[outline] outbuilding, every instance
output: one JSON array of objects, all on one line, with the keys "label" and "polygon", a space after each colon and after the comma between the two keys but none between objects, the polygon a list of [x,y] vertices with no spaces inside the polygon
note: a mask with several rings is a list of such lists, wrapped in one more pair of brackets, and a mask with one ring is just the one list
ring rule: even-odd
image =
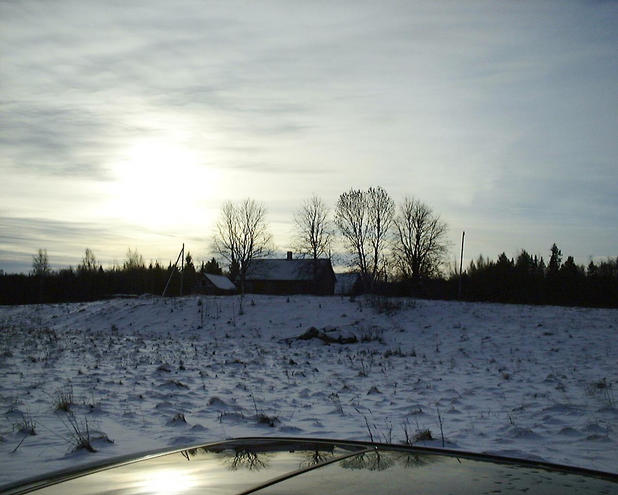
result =
[{"label": "outbuilding", "polygon": [[233,294],[237,292],[237,288],[235,284],[226,277],[222,275],[217,275],[205,273],[201,280],[201,292],[206,294],[219,295]]},{"label": "outbuilding", "polygon": [[359,273],[355,272],[350,273],[336,273],[335,295],[357,295],[361,293],[363,289],[362,279]]}]

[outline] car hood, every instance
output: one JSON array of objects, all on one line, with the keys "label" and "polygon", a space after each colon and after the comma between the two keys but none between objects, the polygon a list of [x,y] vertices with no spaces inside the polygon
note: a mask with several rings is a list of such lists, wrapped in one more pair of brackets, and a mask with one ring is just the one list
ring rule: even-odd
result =
[{"label": "car hood", "polygon": [[545,463],[439,449],[347,441],[290,438],[243,438],[176,449],[145,453],[95,464],[75,470],[66,470],[1,487],[0,492],[13,494],[35,492],[40,495],[63,494],[249,494],[298,494],[321,493],[362,495],[366,493],[401,494],[477,494],[481,493],[608,494],[618,494],[618,475]]}]

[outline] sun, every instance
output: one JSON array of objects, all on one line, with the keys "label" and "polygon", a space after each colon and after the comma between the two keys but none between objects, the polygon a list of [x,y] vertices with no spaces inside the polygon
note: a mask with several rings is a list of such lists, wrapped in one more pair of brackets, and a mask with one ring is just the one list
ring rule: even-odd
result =
[{"label": "sun", "polygon": [[130,222],[155,229],[176,225],[192,224],[199,216],[198,202],[206,196],[216,180],[216,174],[213,169],[200,164],[199,156],[190,149],[181,145],[157,140],[148,140],[135,143],[126,150],[113,166],[114,181],[112,199],[112,214]]}]

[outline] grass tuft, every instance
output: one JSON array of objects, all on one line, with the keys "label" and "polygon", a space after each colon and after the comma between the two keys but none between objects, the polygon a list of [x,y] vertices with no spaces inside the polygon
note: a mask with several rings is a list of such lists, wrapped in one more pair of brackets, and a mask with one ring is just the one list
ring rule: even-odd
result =
[{"label": "grass tuft", "polygon": [[67,441],[71,444],[73,453],[80,450],[85,450],[92,453],[97,452],[92,443],[95,440],[103,440],[109,443],[113,443],[105,433],[99,431],[97,432],[91,432],[89,426],[87,418],[85,416],[83,422],[80,422],[76,416],[71,412],[69,412],[66,417],[66,421],[65,426],[67,430]]},{"label": "grass tuft", "polygon": [[29,412],[25,413],[22,413],[22,418],[15,426],[18,432],[22,433],[26,435],[30,435],[32,436],[36,435],[36,423],[31,414]]},{"label": "grass tuft", "polygon": [[60,388],[56,391],[54,399],[54,404],[55,410],[69,412],[71,407],[74,403],[73,389],[72,385],[69,385],[64,388]]}]

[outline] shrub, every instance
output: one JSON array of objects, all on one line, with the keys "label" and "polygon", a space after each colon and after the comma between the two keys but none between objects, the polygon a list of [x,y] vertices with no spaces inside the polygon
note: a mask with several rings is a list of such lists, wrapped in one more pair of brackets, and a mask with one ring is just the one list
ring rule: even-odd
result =
[{"label": "shrub", "polygon": [[369,306],[373,308],[377,313],[381,313],[390,314],[398,312],[402,309],[403,305],[402,300],[394,300],[384,296],[379,295],[375,295],[368,298],[368,302]]},{"label": "shrub", "polygon": [[281,422],[280,421],[276,416],[269,416],[263,413],[259,413],[256,418],[258,424],[262,424],[267,425],[271,427],[273,427],[277,424]]},{"label": "shrub", "polygon": [[425,429],[423,430],[419,430],[414,434],[413,441],[415,442],[422,441],[426,441],[433,440],[432,434],[430,430],[429,429]]},{"label": "shrub", "polygon": [[603,378],[600,380],[592,383],[588,385],[587,390],[589,395],[597,398],[608,407],[614,408],[616,404],[613,392],[612,386],[613,384],[605,378]]}]

